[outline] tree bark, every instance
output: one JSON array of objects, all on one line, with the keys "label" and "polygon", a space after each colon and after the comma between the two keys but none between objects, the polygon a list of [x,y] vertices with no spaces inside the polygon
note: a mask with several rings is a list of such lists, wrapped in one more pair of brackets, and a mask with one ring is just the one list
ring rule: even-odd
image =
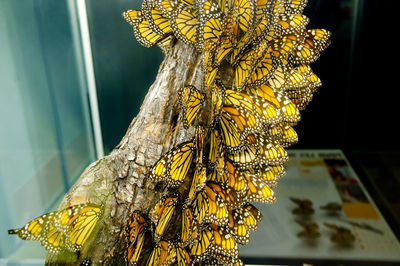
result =
[{"label": "tree bark", "polygon": [[165,188],[156,187],[154,182],[147,177],[147,171],[160,157],[164,153],[177,144],[190,139],[194,137],[194,128],[184,129],[179,119],[179,109],[178,90],[185,85],[193,85],[200,89],[203,78],[201,56],[195,49],[178,41],[176,45],[167,52],[159,70],[155,81],[149,89],[138,115],[132,121],[125,135],[117,146],[110,154],[88,166],[74,185],[64,197],[59,207],[61,209],[74,205],[84,203],[91,203],[103,205],[104,209],[95,229],[79,254],[65,253],[54,255],[49,254],[46,259],[46,265],[77,265],[86,258],[90,258],[92,265],[106,264],[117,265],[125,265],[125,251],[127,247],[125,231],[126,222],[129,214],[134,210],[140,210],[145,214],[161,199],[165,192]]}]

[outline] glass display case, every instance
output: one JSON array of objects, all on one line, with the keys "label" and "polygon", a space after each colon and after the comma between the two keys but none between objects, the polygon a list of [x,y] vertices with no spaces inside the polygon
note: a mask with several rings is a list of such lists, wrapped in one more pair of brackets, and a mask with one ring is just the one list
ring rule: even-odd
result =
[{"label": "glass display case", "polygon": [[[21,240],[7,234],[7,229],[21,226],[31,219],[56,208],[60,200],[89,164],[113,149],[124,135],[131,121],[139,110],[141,104],[158,71],[163,55],[159,47],[143,48],[135,39],[130,26],[123,20],[121,13],[128,9],[138,8],[142,2],[130,0],[98,0],[94,1],[74,0],[0,0],[0,213],[0,265],[43,265],[46,252],[38,243]],[[277,204],[260,206],[265,217],[257,232],[252,234],[250,244],[241,248],[240,255],[246,264],[267,265],[312,263],[310,264],[387,265],[400,264],[400,225],[398,189],[400,185],[399,157],[400,149],[397,133],[392,127],[397,113],[397,97],[392,97],[396,67],[388,67],[392,59],[384,49],[393,49],[378,38],[391,34],[383,16],[389,17],[393,9],[390,4],[371,0],[345,0],[331,1],[309,0],[305,12],[311,21],[309,27],[329,29],[332,33],[331,44],[311,67],[324,83],[302,115],[302,121],[295,128],[299,136],[299,143],[291,147],[288,173],[276,188]],[[348,229],[354,238],[349,245],[340,246],[332,239],[339,226]],[[300,216],[292,212],[301,205],[295,200],[307,200],[313,202],[313,215]],[[320,208],[332,202],[339,204],[340,210],[331,211]],[[318,234],[310,227],[312,222],[317,224]],[[319,237],[303,237],[308,234]]]}]

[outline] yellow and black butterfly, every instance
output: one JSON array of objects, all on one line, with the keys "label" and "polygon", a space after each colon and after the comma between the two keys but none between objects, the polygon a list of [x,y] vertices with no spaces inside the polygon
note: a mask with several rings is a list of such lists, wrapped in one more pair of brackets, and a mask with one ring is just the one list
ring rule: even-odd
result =
[{"label": "yellow and black butterfly", "polygon": [[150,178],[154,179],[156,182],[166,180],[168,185],[172,187],[175,187],[181,184],[186,177],[193,160],[194,154],[194,145],[192,141],[188,141],[190,142],[185,142],[178,145],[161,157],[150,170]]},{"label": "yellow and black butterfly", "polygon": [[83,246],[90,236],[97,223],[102,211],[100,206],[92,204],[78,204],[59,211],[50,212],[39,217],[26,224],[24,227],[17,229],[13,229],[8,231],[9,234],[17,234],[21,239],[39,241],[50,253],[57,253],[62,250],[77,251]]},{"label": "yellow and black butterfly", "polygon": [[134,32],[136,38],[139,43],[146,47],[151,47],[153,46],[165,38],[168,34],[161,35],[154,31],[151,27],[149,23],[144,17],[141,11],[135,10],[128,10],[123,13],[123,16],[127,22],[128,22],[132,25]]},{"label": "yellow and black butterfly", "polygon": [[255,63],[256,65],[255,51],[251,50],[240,56],[236,64],[235,69],[235,79],[234,84],[237,89],[239,89],[243,88],[246,84],[246,83],[251,76]]},{"label": "yellow and black butterfly", "polygon": [[307,3],[307,0],[277,0],[272,2],[272,6],[270,8],[269,12],[275,15],[278,15],[282,13],[289,14],[301,14],[303,11]]},{"label": "yellow and black butterfly", "polygon": [[[263,217],[260,211],[253,205],[249,203],[247,203],[243,205],[244,209],[246,209],[253,217],[258,222],[260,222],[263,218]],[[249,226],[255,230],[256,230],[256,228]]]},{"label": "yellow and black butterfly", "polygon": [[170,24],[174,33],[177,38],[185,43],[190,45],[195,46],[197,40],[198,30],[198,18],[194,8],[187,5],[181,2],[174,11],[171,19],[170,20]]},{"label": "yellow and black butterfly", "polygon": [[198,34],[197,39],[196,45],[198,46],[199,50],[203,50],[205,44],[211,45],[216,43],[219,37],[222,32],[222,13],[220,7],[217,2],[210,0],[196,1],[196,8],[198,11],[198,23],[199,25],[197,33]]},{"label": "yellow and black butterfly", "polygon": [[239,151],[228,154],[228,158],[232,161],[237,169],[242,170],[252,167],[256,167],[259,163],[258,156],[259,156],[259,152],[258,152],[256,147],[251,145],[245,145],[243,149]]},{"label": "yellow and black butterfly", "polygon": [[173,18],[173,14],[177,7],[179,3],[178,1],[174,0],[157,0],[156,3],[155,3],[158,9],[164,16],[165,17],[170,20]]},{"label": "yellow and black butterfly", "polygon": [[206,257],[209,253],[211,245],[213,241],[213,234],[212,230],[209,226],[205,225],[207,226],[203,226],[200,228],[196,229],[196,237],[192,238],[194,239],[193,243],[189,244],[190,253],[194,258],[194,262],[205,259]]},{"label": "yellow and black butterfly", "polygon": [[149,0],[144,0],[142,4],[142,13],[145,19],[149,24],[149,28],[156,33],[161,36],[172,33],[172,30],[168,19],[160,10],[156,2]]},{"label": "yellow and black butterfly", "polygon": [[235,22],[238,23],[240,29],[244,32],[248,32],[252,27],[253,26],[255,10],[254,1],[250,0],[234,0],[234,5],[233,3],[234,8],[235,8],[233,12],[234,12]]},{"label": "yellow and black butterfly", "polygon": [[208,182],[207,185],[220,195],[223,200],[225,205],[229,208],[235,208],[241,205],[242,203],[239,198],[236,192],[233,188],[231,188],[225,184],[221,183],[220,184],[212,182]]},{"label": "yellow and black butterfly", "polygon": [[302,14],[305,7],[307,4],[307,0],[286,0],[285,3],[285,12],[289,14]]},{"label": "yellow and black butterfly", "polygon": [[263,84],[274,75],[276,69],[278,65],[274,56],[266,50],[265,51],[262,57],[258,60],[253,69],[250,77],[247,83],[247,86],[252,87],[257,87]]},{"label": "yellow and black butterfly", "polygon": [[202,107],[204,107],[205,101],[205,95],[202,93],[195,87],[191,85],[188,85],[184,87],[180,93],[180,100],[182,108],[183,118],[183,123],[185,128],[188,128],[193,122],[199,113]]},{"label": "yellow and black butterfly", "polygon": [[243,172],[243,176],[244,176],[248,183],[248,188],[246,198],[247,201],[253,201],[265,203],[271,203],[275,202],[276,198],[273,191],[271,189],[264,180],[259,177],[255,175],[250,174],[246,172]]},{"label": "yellow and black butterfly", "polygon": [[231,264],[232,260],[238,257],[238,252],[239,252],[237,243],[233,236],[229,233],[225,227],[218,226],[214,224],[210,223],[210,227],[212,230],[214,236],[213,239],[212,247],[213,249],[212,253],[215,254],[220,254],[227,257],[227,262]]},{"label": "yellow and black butterfly", "polygon": [[176,256],[176,264],[179,266],[183,266],[190,265],[191,260],[190,259],[190,255],[188,251],[184,248],[180,242],[179,242],[175,244]]},{"label": "yellow and black butterfly", "polygon": [[285,174],[285,168],[281,165],[272,165],[270,166],[261,166],[258,168],[250,168],[248,169],[249,173],[256,175],[258,175],[269,187],[273,187],[277,185],[278,180]]},{"label": "yellow and black butterfly", "polygon": [[233,210],[229,212],[228,221],[227,231],[233,236],[237,243],[244,245],[248,243],[250,235],[250,231],[256,230],[258,222],[261,221],[262,217],[261,214],[257,213],[258,211],[252,204],[247,204],[242,207]]},{"label": "yellow and black butterfly", "polygon": [[281,35],[285,35],[303,31],[309,22],[309,19],[305,16],[301,14],[291,14],[283,13],[275,17],[275,26],[276,24],[275,30]]},{"label": "yellow and black butterfly", "polygon": [[258,138],[259,162],[265,165],[282,165],[282,164],[287,162],[288,158],[288,155],[285,149],[277,142],[273,140],[268,140],[263,137]]},{"label": "yellow and black butterfly", "polygon": [[[299,110],[295,104],[281,91],[277,89],[270,85],[264,84],[259,87],[255,89],[248,90],[250,94],[259,96],[258,98],[254,97],[254,102],[262,111],[263,116],[261,117],[268,123],[275,123],[283,121],[293,124],[297,123],[300,119],[300,114]],[[278,81],[273,84],[279,86]],[[285,83],[283,79],[282,84]]]},{"label": "yellow and black butterfly", "polygon": [[261,119],[259,116],[262,110],[257,110],[256,106],[253,102],[252,98],[247,95],[248,94],[232,91],[234,90],[225,90],[225,96],[223,102],[224,106],[222,107],[221,114],[227,114],[233,121],[235,125],[238,129],[241,135],[246,134],[255,133],[260,131],[262,127],[260,121],[261,123]]},{"label": "yellow and black butterfly", "polygon": [[311,29],[306,31],[305,39],[297,45],[296,49],[291,51],[294,59],[294,63],[299,64],[308,64],[314,62],[319,56],[321,51],[327,47],[330,43],[330,32],[326,30],[322,29]]},{"label": "yellow and black butterfly", "polygon": [[206,174],[206,168],[204,165],[200,164],[201,165],[197,165],[194,173],[189,191],[188,196],[188,198],[191,202],[194,198],[195,194],[203,188],[207,179]]},{"label": "yellow and black butterfly", "polygon": [[154,208],[154,215],[156,226],[154,231],[155,233],[155,240],[159,240],[164,234],[169,225],[169,223],[174,214],[177,203],[177,197],[171,196],[169,196],[164,199],[162,199],[158,202]]},{"label": "yellow and black butterfly", "polygon": [[192,232],[193,228],[193,214],[191,209],[185,204],[183,204],[181,217],[182,221],[181,226],[181,240],[182,244],[186,245],[191,239]]},{"label": "yellow and black butterfly", "polygon": [[148,227],[148,223],[144,216],[142,215],[140,211],[133,212],[128,221],[126,229],[127,230],[128,238],[127,260],[131,264],[138,263],[141,253],[146,237],[149,239],[148,232],[147,234]]},{"label": "yellow and black butterfly", "polygon": [[223,199],[219,193],[212,189],[209,184],[206,184],[203,189],[197,195],[193,205],[195,215],[198,223],[202,224],[205,222],[211,222],[223,226],[227,221],[228,209]]},{"label": "yellow and black butterfly", "polygon": [[175,247],[171,242],[163,240],[160,240],[156,245],[151,252],[146,265],[150,266],[157,265],[170,265],[175,262],[176,256],[176,251]]},{"label": "yellow and black butterfly", "polygon": [[272,40],[268,43],[269,50],[275,57],[280,59],[281,60],[285,60],[296,47],[299,42],[300,37],[299,35],[295,33],[296,34],[288,34]]}]

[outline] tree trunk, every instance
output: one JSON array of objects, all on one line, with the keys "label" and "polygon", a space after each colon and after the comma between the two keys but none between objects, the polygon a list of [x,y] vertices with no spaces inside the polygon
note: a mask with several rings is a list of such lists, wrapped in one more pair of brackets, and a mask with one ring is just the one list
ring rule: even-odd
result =
[{"label": "tree trunk", "polygon": [[165,58],[161,65],[155,81],[149,90],[138,114],[132,121],[125,135],[115,149],[107,156],[89,165],[71,189],[64,197],[59,207],[60,210],[69,206],[84,203],[103,204],[104,212],[100,219],[96,228],[93,232],[78,256],[68,253],[63,253],[55,255],[49,254],[46,260],[46,265],[77,264],[89,257],[93,265],[104,264],[121,265],[125,264],[124,252],[127,246],[124,229],[130,212],[134,210],[140,210],[144,213],[148,213],[150,208],[164,195],[165,188],[155,187],[155,183],[147,177],[147,171],[160,157],[164,153],[176,144],[191,139],[194,135],[193,127],[185,131],[182,124],[178,121],[179,112],[178,90],[184,86],[189,84],[200,88],[203,77],[200,54],[193,48],[179,42],[165,54]]}]

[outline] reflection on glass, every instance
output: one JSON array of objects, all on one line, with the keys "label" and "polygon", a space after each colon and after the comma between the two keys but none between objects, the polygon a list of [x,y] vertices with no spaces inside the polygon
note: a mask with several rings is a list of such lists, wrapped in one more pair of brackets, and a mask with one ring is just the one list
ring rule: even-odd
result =
[{"label": "reflection on glass", "polygon": [[[53,1],[49,0],[39,1],[0,1],[0,127],[0,259],[11,256],[23,242],[6,235],[7,229],[21,225],[51,209],[78,177],[85,167],[94,160],[95,154],[86,93],[85,77],[82,71],[81,51],[78,28],[70,13],[74,5],[74,1]],[[29,241],[23,245],[35,245]]]}]

